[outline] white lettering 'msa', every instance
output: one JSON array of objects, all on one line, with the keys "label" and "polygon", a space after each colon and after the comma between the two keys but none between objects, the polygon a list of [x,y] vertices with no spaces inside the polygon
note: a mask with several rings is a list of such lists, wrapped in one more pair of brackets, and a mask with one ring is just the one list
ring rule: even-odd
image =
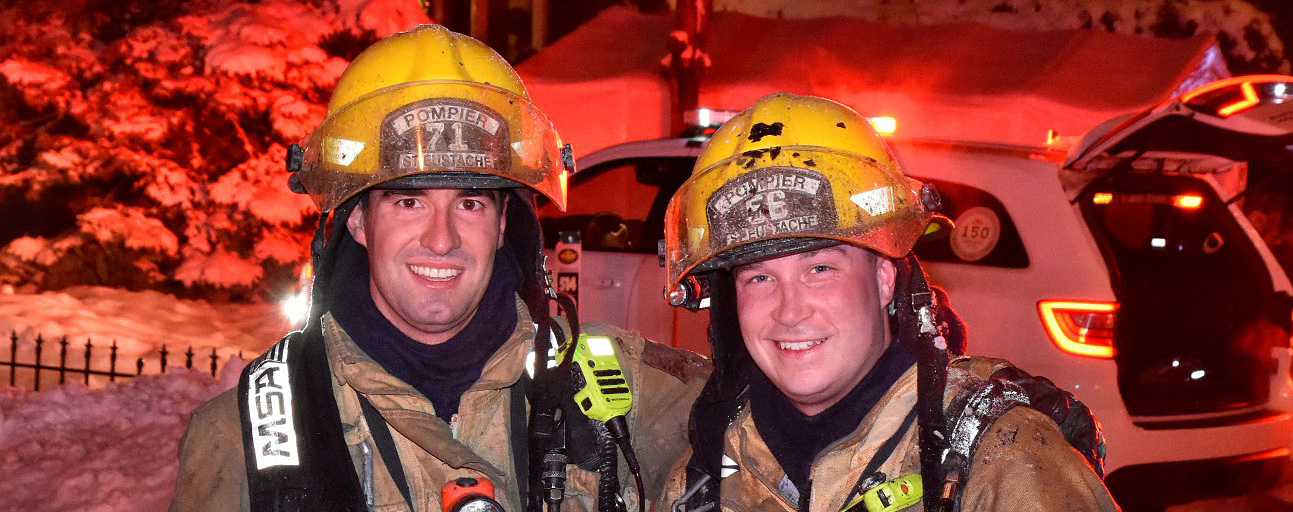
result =
[{"label": "white lettering 'msa'", "polygon": [[249,376],[248,407],[252,428],[251,436],[258,470],[276,466],[292,466],[299,465],[297,436],[292,418],[292,398],[287,361],[288,347],[286,343],[280,343],[273,348],[259,366],[254,369]]}]

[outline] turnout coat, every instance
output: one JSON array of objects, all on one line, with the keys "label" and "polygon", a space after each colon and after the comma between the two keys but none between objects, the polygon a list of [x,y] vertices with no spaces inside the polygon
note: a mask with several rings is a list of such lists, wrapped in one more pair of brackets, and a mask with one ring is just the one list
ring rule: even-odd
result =
[{"label": "turnout coat", "polygon": [[[323,334],[342,431],[354,467],[336,469],[355,471],[363,488],[371,490],[371,511],[397,511],[409,509],[375,446],[356,394],[362,394],[388,423],[417,512],[440,510],[440,489],[447,482],[459,477],[485,477],[496,485],[496,499],[508,510],[523,510],[513,463],[510,429],[526,429],[526,425],[510,425],[511,387],[519,385],[536,333],[524,304],[517,298],[518,323],[512,335],[486,363],[479,379],[462,395],[459,412],[450,423],[436,416],[431,402],[411,386],[394,377],[363,352],[329,314],[323,318]],[[633,393],[633,407],[627,417],[635,450],[641,466],[648,497],[658,496],[669,466],[685,448],[689,409],[710,373],[709,363],[697,354],[669,348],[618,329],[594,324],[582,326],[587,334],[611,337]],[[194,411],[181,446],[179,474],[171,507],[172,512],[250,510],[246,469],[236,388],[214,398]],[[595,510],[597,474],[569,465],[565,510]],[[631,511],[637,508],[636,488],[622,460],[619,466],[625,501]]]},{"label": "turnout coat", "polygon": [[[982,433],[969,470],[961,501],[962,512],[1118,511],[1105,486],[1080,453],[1072,448],[1050,418],[1028,406],[1015,406]],[[812,463],[807,512],[839,512],[872,456],[900,427],[916,402],[916,369],[914,365],[899,378],[853,432],[822,450]],[[720,509],[728,511],[798,511],[800,496],[759,434],[747,404],[725,433],[724,462]],[[951,361],[944,401],[948,403],[969,384],[986,378],[1009,362],[977,357],[960,357]],[[914,421],[879,470],[890,479],[920,473],[917,427]],[[685,492],[685,467],[692,454],[689,448],[671,472],[662,503],[669,506]],[[924,507],[919,503],[900,509],[904,512],[920,512]]]}]

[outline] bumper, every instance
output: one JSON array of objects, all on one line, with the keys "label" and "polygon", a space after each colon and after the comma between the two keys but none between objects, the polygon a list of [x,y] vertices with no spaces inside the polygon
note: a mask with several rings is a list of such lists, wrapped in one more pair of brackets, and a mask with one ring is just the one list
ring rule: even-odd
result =
[{"label": "bumper", "polygon": [[1126,466],[1106,476],[1106,485],[1119,505],[1129,511],[1159,508],[1212,497],[1235,496],[1265,489],[1273,485],[1284,466],[1290,463],[1289,450],[1285,448],[1243,456]]},{"label": "bumper", "polygon": [[1283,450],[1287,452],[1293,439],[1293,415],[1286,413],[1273,413],[1239,422],[1215,426],[1196,425],[1184,428],[1157,428],[1138,425],[1125,416],[1122,421],[1101,418],[1109,448],[1107,464],[1110,474],[1124,467],[1204,460],[1221,460]]}]

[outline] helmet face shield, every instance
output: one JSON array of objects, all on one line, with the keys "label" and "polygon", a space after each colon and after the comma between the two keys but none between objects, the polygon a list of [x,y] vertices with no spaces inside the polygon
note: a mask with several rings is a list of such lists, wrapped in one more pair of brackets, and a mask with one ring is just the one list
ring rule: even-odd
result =
[{"label": "helmet face shield", "polygon": [[[924,231],[933,214],[923,207],[919,197],[922,184],[871,158],[816,146],[785,146],[742,153],[717,162],[693,175],[676,193],[665,215],[665,264],[669,290],[687,274],[776,256],[765,251],[741,251],[736,249],[770,240],[797,238],[835,240],[860,246],[894,258],[904,257]],[[722,258],[723,254],[746,254],[743,258]]]},{"label": "helmet face shield", "polygon": [[[508,186],[524,186],[536,190],[565,210],[565,169],[562,164],[560,141],[549,119],[527,99],[507,90],[480,83],[457,81],[416,81],[380,89],[359,98],[331,114],[307,141],[300,182],[323,211],[330,211],[363,190],[400,178],[422,175],[442,176],[444,188],[462,188],[461,182],[474,181],[452,179],[455,174],[504,178],[493,182]],[[430,179],[417,182],[435,186],[439,181]]]}]

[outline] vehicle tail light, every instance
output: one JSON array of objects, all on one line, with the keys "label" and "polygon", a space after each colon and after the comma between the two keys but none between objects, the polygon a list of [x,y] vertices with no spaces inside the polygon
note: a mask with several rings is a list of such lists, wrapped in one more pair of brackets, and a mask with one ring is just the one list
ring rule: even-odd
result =
[{"label": "vehicle tail light", "polygon": [[1114,354],[1113,339],[1115,313],[1118,307],[1117,302],[1099,301],[1044,300],[1037,303],[1042,323],[1051,339],[1060,350],[1075,355],[1098,358],[1112,358]]},{"label": "vehicle tail light", "polygon": [[1191,194],[1175,195],[1172,200],[1172,204],[1177,208],[1189,210],[1194,210],[1201,207],[1203,200],[1202,196]]},{"label": "vehicle tail light", "polygon": [[1196,110],[1224,118],[1232,116],[1266,103],[1279,103],[1287,100],[1287,84],[1293,83],[1293,77],[1285,75],[1246,75],[1216,81],[1196,88],[1180,96],[1181,103]]},{"label": "vehicle tail light", "polygon": [[1092,204],[1102,205],[1111,203],[1113,198],[1113,194],[1108,192],[1097,192],[1092,197]]},{"label": "vehicle tail light", "polygon": [[1240,86],[1242,97],[1218,109],[1218,114],[1222,117],[1227,117],[1251,108],[1259,104],[1260,100],[1251,82],[1244,82]]}]

